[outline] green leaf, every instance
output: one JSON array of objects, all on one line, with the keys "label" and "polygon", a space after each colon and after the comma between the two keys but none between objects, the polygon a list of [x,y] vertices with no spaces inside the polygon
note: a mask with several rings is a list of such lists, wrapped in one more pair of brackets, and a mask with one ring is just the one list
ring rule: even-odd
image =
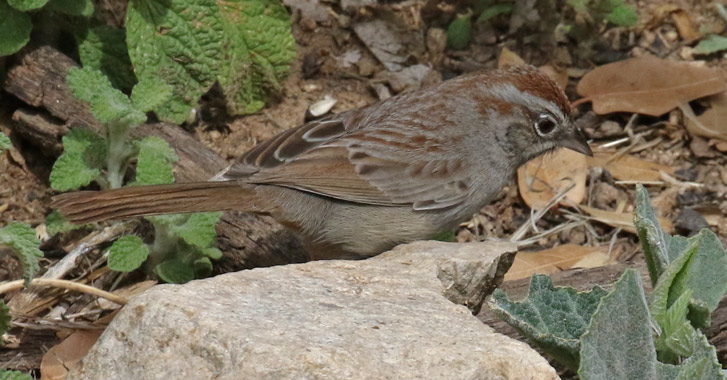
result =
[{"label": "green leaf", "polygon": [[220,259],[222,256],[222,252],[217,248],[213,247],[209,247],[201,250],[202,254],[211,259]]},{"label": "green leaf", "polygon": [[12,147],[11,140],[6,135],[1,132],[0,133],[0,153],[4,150]]},{"label": "green leaf", "polygon": [[454,242],[456,239],[456,235],[454,230],[447,230],[439,233],[435,235],[432,239],[433,240],[445,242]]},{"label": "green leaf", "polygon": [[478,23],[486,21],[499,15],[504,14],[512,13],[515,8],[515,3],[500,3],[491,6],[485,9],[480,15],[477,19]]},{"label": "green leaf", "polygon": [[551,279],[544,275],[534,275],[531,280],[529,294],[526,299],[520,302],[511,302],[500,289],[496,289],[489,304],[493,312],[518,329],[538,346],[562,363],[571,368],[578,368],[579,339],[584,332],[601,298],[608,293],[602,288],[596,285],[590,292],[580,293],[571,288],[554,288]]},{"label": "green leaf", "polygon": [[581,339],[579,376],[581,380],[642,379],[658,379],[659,367],[653,342],[648,309],[639,274],[634,269],[627,269],[615,286],[614,290],[602,299],[591,319],[586,332]]},{"label": "green leaf", "polygon": [[56,234],[70,231],[82,228],[89,226],[87,225],[76,225],[70,222],[65,218],[62,215],[58,210],[53,210],[46,218],[45,222],[46,226],[47,233],[51,236]]},{"label": "green leaf", "polygon": [[7,0],[8,4],[14,8],[20,11],[28,11],[38,9],[44,6],[49,0]]},{"label": "green leaf", "polygon": [[82,69],[75,68],[71,68],[67,77],[67,81],[71,89],[76,97],[90,104],[91,112],[100,122],[105,123],[121,120],[132,126],[146,122],[146,115],[132,106],[131,102],[127,96],[117,89],[112,86],[108,78],[99,70],[86,68]]},{"label": "green leaf", "polygon": [[154,271],[162,280],[168,283],[181,284],[188,282],[194,279],[194,269],[191,265],[186,264],[181,261],[176,259],[172,259],[163,262],[156,267]]},{"label": "green leaf", "polygon": [[194,268],[195,278],[202,278],[210,276],[212,273],[213,267],[209,257],[203,257],[194,261]]},{"label": "green leaf", "polygon": [[[696,326],[706,328],[710,325],[709,316],[717,307],[720,301],[727,291],[727,256],[718,237],[711,230],[703,229],[700,233],[688,239],[680,236],[673,236],[671,245],[672,249],[680,249],[684,246],[696,245],[697,249],[687,270],[678,273],[670,289],[669,297],[670,303],[688,290],[693,290],[690,306],[690,318]],[[693,318],[694,315],[703,315],[702,320],[698,321]]]},{"label": "green leaf", "polygon": [[104,140],[94,132],[85,129],[75,128],[70,130],[62,139],[64,148],[67,153],[70,153],[82,155],[85,162],[89,168],[93,168],[100,169],[104,167],[107,154],[107,145],[105,140]]},{"label": "green leaf", "polygon": [[83,67],[98,70],[108,77],[113,86],[118,89],[125,91],[130,91],[136,82],[136,78],[130,61],[126,42],[126,35],[124,30],[107,26],[97,26],[85,30],[85,34],[78,36],[78,43],[79,54]]},{"label": "green leaf", "polygon": [[702,54],[710,54],[722,51],[727,49],[727,37],[712,34],[701,40],[695,48],[693,53]]},{"label": "green leaf", "polygon": [[28,374],[23,373],[18,371],[14,371],[0,370],[0,380],[33,380],[33,378]]},{"label": "green leaf", "polygon": [[73,190],[89,184],[99,175],[99,170],[94,168],[89,168],[85,162],[82,155],[77,153],[65,153],[58,158],[54,164],[49,178],[50,182],[51,188],[57,191],[64,191]]},{"label": "green leaf", "polygon": [[43,257],[43,253],[39,249],[40,242],[36,236],[35,231],[27,225],[19,222],[11,222],[5,227],[0,230],[0,245],[4,245],[11,248],[23,265],[23,277],[27,286],[37,273],[39,269],[38,260]]},{"label": "green leaf", "polygon": [[136,85],[133,89],[131,96],[132,102],[136,108],[145,112],[148,112],[160,106],[168,101],[172,95],[173,88],[163,80],[157,77],[147,77]]},{"label": "green leaf", "polygon": [[167,142],[159,137],[150,136],[141,140],[133,142],[139,151],[137,159],[137,171],[134,185],[143,185],[166,184],[174,182],[174,177],[172,163],[177,162],[178,159],[173,149],[169,146]]},{"label": "green leaf", "polygon": [[4,15],[0,19],[0,57],[13,54],[26,45],[30,38],[30,34],[32,30],[33,26],[29,15],[13,8],[9,6],[6,0],[0,0],[0,14]]},{"label": "green leaf", "polygon": [[290,31],[290,17],[282,4],[279,0],[233,0],[218,3],[225,35],[230,38],[230,48],[223,52],[222,63],[218,76],[218,80],[227,99],[227,111],[233,115],[257,112],[263,107],[267,99],[282,92],[282,80],[289,71],[291,62],[295,59],[296,53],[295,41]]},{"label": "green leaf", "polygon": [[121,272],[130,272],[140,267],[143,262],[147,259],[149,252],[149,248],[138,236],[132,235],[128,235],[120,238],[109,248],[108,267],[113,270]]},{"label": "green leaf", "polygon": [[215,226],[221,217],[223,212],[210,212],[206,213],[200,213],[190,214],[187,219],[183,224],[175,225],[170,225],[169,230],[175,234],[188,244],[199,249],[204,249],[209,247],[214,241],[216,237],[216,233]]},{"label": "green leaf", "polygon": [[567,0],[567,4],[571,6],[578,14],[588,14],[588,5],[590,1],[591,0]]},{"label": "green leaf", "polygon": [[639,239],[642,245],[652,284],[655,285],[659,277],[670,263],[678,256],[682,251],[670,250],[671,240],[671,236],[662,230],[660,226],[655,212],[650,203],[650,199],[646,190],[642,185],[637,185],[636,190],[636,207],[634,215],[634,224],[637,230]]},{"label": "green leaf", "polygon": [[624,26],[626,27],[635,25],[638,21],[638,16],[636,12],[635,8],[627,5],[620,5],[616,7],[606,16],[606,20],[611,23],[618,26]]},{"label": "green leaf", "polygon": [[447,46],[456,50],[461,50],[466,48],[470,41],[471,37],[471,15],[469,12],[466,14],[457,16],[448,27],[447,34]]},{"label": "green leaf", "polygon": [[0,336],[2,336],[5,332],[9,330],[12,317],[11,316],[9,307],[5,304],[3,300],[0,299]]},{"label": "green leaf", "polygon": [[92,0],[50,0],[48,7],[54,10],[68,15],[75,16],[80,16],[89,17],[93,15],[95,9],[94,4]]},{"label": "green leaf", "polygon": [[218,69],[222,59],[221,53],[226,49],[234,49],[234,46],[227,46],[230,37],[224,34],[215,0],[132,0],[129,4],[126,17],[127,39],[131,61],[139,78],[160,77],[174,88],[172,98],[154,110],[161,119],[177,123],[183,123],[199,99],[215,82]]}]

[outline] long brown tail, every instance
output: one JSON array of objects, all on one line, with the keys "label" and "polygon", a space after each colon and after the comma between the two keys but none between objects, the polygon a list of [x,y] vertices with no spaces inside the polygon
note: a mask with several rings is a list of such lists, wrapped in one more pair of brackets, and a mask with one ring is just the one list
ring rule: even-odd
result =
[{"label": "long brown tail", "polygon": [[255,211],[251,209],[256,203],[255,194],[251,185],[238,182],[200,182],[162,185],[131,187],[101,191],[83,191],[61,194],[54,197],[50,206],[58,209],[69,221],[80,224],[106,220],[115,220],[147,215],[217,211],[223,211],[233,209]]}]

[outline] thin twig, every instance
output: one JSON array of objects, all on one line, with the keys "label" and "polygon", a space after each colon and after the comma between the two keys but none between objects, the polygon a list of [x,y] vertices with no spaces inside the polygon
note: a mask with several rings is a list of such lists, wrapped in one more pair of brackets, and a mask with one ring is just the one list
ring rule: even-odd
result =
[{"label": "thin twig", "polygon": [[[125,298],[94,287],[67,280],[55,279],[49,279],[37,278],[32,280],[30,287],[37,286],[49,286],[81,292],[103,298],[120,305],[124,305],[129,301]],[[24,280],[17,280],[0,284],[0,294],[23,288],[24,284]]]}]

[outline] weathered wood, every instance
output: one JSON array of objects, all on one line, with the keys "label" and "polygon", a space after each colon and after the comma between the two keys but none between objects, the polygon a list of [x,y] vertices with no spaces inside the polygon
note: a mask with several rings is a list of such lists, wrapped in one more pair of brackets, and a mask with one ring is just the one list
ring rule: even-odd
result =
[{"label": "weathered wood", "polygon": [[[75,99],[65,81],[68,70],[77,65],[73,60],[51,47],[45,46],[25,52],[19,59],[18,65],[9,69],[4,89],[32,106],[44,108],[50,115],[41,110],[17,110],[12,117],[18,122],[14,127],[14,132],[41,148],[46,154],[57,155],[61,153],[59,138],[67,132],[69,126],[80,126],[102,133],[102,127],[90,113],[88,105]],[[217,272],[225,272],[256,267],[306,261],[308,257],[295,238],[271,218],[240,213],[226,213],[217,227],[219,248],[224,252],[224,257],[215,263]],[[132,132],[135,137],[151,135],[163,138],[176,150],[179,161],[174,171],[178,182],[205,181],[229,164],[178,126],[165,123],[157,123],[138,127]]]}]

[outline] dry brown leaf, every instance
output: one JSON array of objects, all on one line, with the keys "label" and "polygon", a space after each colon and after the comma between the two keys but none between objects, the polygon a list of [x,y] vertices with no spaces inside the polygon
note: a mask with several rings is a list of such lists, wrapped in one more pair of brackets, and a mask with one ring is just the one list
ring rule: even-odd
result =
[{"label": "dry brown leaf", "polygon": [[681,104],[695,99],[723,92],[727,89],[724,71],[689,62],[681,62],[664,60],[651,56],[646,56],[613,63],[598,67],[584,76],[577,86],[577,93],[584,97],[578,103],[592,101],[594,110],[598,115],[614,112],[631,112],[655,116],[659,116],[677,107]]},{"label": "dry brown leaf", "polygon": [[573,268],[593,268],[606,265],[612,261],[609,257],[608,253],[601,250],[597,250],[586,255],[577,262],[570,267]]},{"label": "dry brown leaf", "polygon": [[586,257],[594,253],[604,256],[604,252],[597,247],[587,247],[570,244],[567,244],[544,250],[533,252],[518,252],[515,257],[512,265],[504,277],[505,281],[515,280],[529,277],[536,273],[543,274],[552,274],[572,267]]},{"label": "dry brown leaf", "polygon": [[522,58],[512,51],[506,47],[503,48],[498,59],[498,68],[503,68],[511,66],[525,65],[526,63]]},{"label": "dry brown leaf", "polygon": [[539,70],[543,72],[559,84],[561,88],[565,89],[568,83],[569,76],[567,70],[560,70],[550,65],[546,65],[539,67]]},{"label": "dry brown leaf", "polygon": [[576,185],[567,193],[566,198],[577,205],[584,199],[586,192],[586,182],[588,166],[584,155],[571,150],[562,148],[551,154],[541,156],[530,161],[518,169],[518,186],[520,194],[527,205],[534,209],[543,209],[553,197],[571,186]]},{"label": "dry brown leaf", "polygon": [[632,155],[623,155],[617,159],[613,159],[614,153],[595,152],[593,157],[586,157],[589,167],[600,167],[609,171],[612,176],[618,180],[629,181],[657,181],[662,179],[660,170],[674,177],[675,168],[668,166],[647,161]]},{"label": "dry brown leaf", "polygon": [[[625,231],[636,234],[636,230],[633,223],[633,213],[629,212],[617,212],[602,210],[582,205],[580,208],[587,213],[594,219],[602,223],[615,227],[620,228]],[[658,217],[658,220],[663,230],[671,234],[674,232],[674,227],[670,220],[662,217]]]},{"label": "dry brown leaf", "polygon": [[696,121],[689,117],[685,117],[687,129],[692,136],[700,136],[714,138],[719,138],[723,140],[727,140],[727,93],[722,92],[709,98],[711,107],[705,111],[702,115],[696,117]]},{"label": "dry brown leaf", "polygon": [[89,330],[78,330],[60,343],[51,348],[43,357],[40,364],[41,376],[41,380],[62,380],[66,378],[68,371],[80,361],[86,354],[104,330],[100,329],[91,329]]},{"label": "dry brown leaf", "polygon": [[681,37],[686,43],[690,43],[697,40],[701,38],[701,34],[695,26],[694,21],[691,15],[686,11],[682,9],[678,9],[671,13],[671,17],[674,22]]}]

